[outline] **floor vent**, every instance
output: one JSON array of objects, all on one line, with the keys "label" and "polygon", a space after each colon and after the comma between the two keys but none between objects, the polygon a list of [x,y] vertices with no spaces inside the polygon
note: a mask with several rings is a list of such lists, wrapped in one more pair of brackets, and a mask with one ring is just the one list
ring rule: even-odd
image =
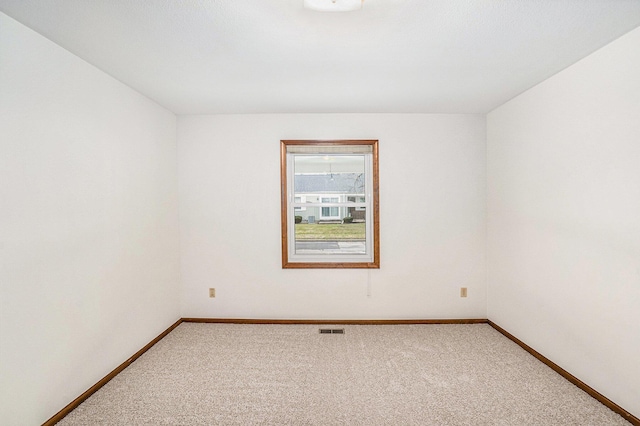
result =
[{"label": "floor vent", "polygon": [[341,329],[336,329],[322,328],[318,330],[320,334],[345,334],[345,330],[343,328]]}]

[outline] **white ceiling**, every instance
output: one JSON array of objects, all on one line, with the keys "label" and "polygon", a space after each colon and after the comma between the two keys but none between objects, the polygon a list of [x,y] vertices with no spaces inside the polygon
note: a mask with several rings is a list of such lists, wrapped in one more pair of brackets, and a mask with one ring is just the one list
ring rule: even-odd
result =
[{"label": "white ceiling", "polygon": [[365,0],[362,10],[344,13],[316,12],[304,9],[301,0],[0,0],[0,10],[176,113],[181,114],[298,112],[382,112],[485,113],[640,25],[640,0]]}]

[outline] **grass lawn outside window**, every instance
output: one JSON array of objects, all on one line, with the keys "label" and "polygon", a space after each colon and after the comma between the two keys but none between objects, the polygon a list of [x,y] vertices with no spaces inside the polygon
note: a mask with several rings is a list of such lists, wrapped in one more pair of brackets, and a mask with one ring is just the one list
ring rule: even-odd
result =
[{"label": "grass lawn outside window", "polygon": [[313,240],[336,241],[342,241],[365,240],[365,223],[350,223],[348,224],[295,224],[295,236],[296,240]]}]

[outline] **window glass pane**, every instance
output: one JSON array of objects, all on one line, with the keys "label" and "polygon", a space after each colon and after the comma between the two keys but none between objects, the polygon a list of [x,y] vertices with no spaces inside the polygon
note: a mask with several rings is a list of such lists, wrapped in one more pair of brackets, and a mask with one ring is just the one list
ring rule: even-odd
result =
[{"label": "window glass pane", "polygon": [[366,254],[366,228],[364,211],[358,211],[355,213],[362,213],[361,218],[358,216],[347,219],[337,223],[324,223],[304,221],[294,225],[295,239],[295,254],[301,255],[362,255]]},{"label": "window glass pane", "polygon": [[308,155],[296,154],[294,158],[294,198],[306,196],[308,202],[320,202],[316,200],[310,200],[308,195],[317,194],[327,197],[334,194],[339,195],[338,200],[330,202],[345,202],[347,194],[354,194],[363,197],[365,193],[365,155]]}]

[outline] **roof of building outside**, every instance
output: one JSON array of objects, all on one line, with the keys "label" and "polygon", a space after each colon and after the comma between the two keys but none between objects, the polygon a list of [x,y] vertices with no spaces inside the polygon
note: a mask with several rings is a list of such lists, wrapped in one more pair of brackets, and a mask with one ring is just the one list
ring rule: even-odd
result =
[{"label": "roof of building outside", "polygon": [[364,173],[333,173],[331,174],[296,174],[294,177],[294,183],[295,193],[316,193],[321,194],[328,193],[363,194],[365,189]]}]

